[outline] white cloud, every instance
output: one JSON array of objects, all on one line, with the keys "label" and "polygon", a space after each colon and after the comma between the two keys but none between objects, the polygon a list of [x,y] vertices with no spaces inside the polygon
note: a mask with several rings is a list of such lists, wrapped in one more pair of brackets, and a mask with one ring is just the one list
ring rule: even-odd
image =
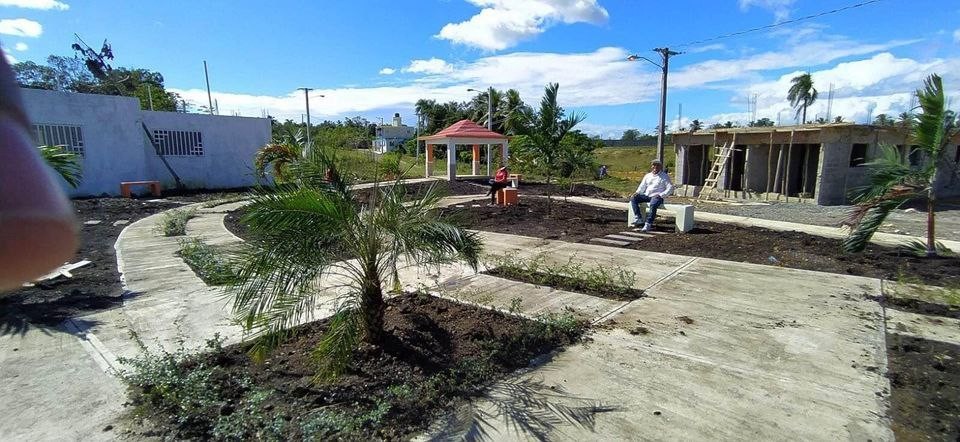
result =
[{"label": "white cloud", "polygon": [[14,49],[18,51],[25,51],[29,49],[28,45],[27,44],[22,42],[19,42],[15,44]]},{"label": "white cloud", "polygon": [[428,60],[413,60],[407,67],[402,69],[405,72],[427,74],[444,74],[452,72],[454,70],[453,66],[448,63],[444,60],[436,58],[432,58]]},{"label": "white cloud", "polygon": [[40,23],[26,19],[2,19],[0,22],[0,34],[3,34],[22,37],[39,37],[42,33],[42,26]]},{"label": "white cloud", "polygon": [[48,10],[52,9],[63,10],[69,9],[69,5],[56,0],[0,0],[0,7],[8,6],[32,9]]},{"label": "white cloud", "polygon": [[516,45],[520,42],[535,37],[559,22],[567,24],[579,23],[604,24],[609,17],[607,10],[598,4],[596,0],[466,0],[483,9],[465,22],[446,24],[435,37],[453,42],[491,51],[502,50]]},{"label": "white cloud", "polygon": [[774,13],[776,23],[788,19],[791,11],[791,7],[796,0],[739,0],[739,5],[741,10],[745,11],[754,6],[769,10]]},{"label": "white cloud", "polygon": [[[931,73],[941,73],[946,84],[960,83],[960,58],[946,59],[935,59],[923,62],[907,58],[898,58],[889,53],[883,52],[866,59],[840,63],[831,67],[810,73],[820,97],[807,111],[807,120],[815,120],[818,116],[826,118],[829,104],[829,117],[843,116],[846,122],[867,122],[880,113],[896,115],[909,109],[914,91],[921,86],[922,80]],[[791,84],[791,79],[804,71],[796,71],[784,74],[772,81],[741,85],[744,91],[757,96],[757,118],[769,118],[777,122],[778,112],[783,124],[793,124],[795,112],[786,100],[786,92]],[[747,122],[752,117],[744,112],[715,114],[707,119],[710,123],[729,121]],[[831,106],[828,99],[831,83],[834,90],[834,99]],[[744,99],[742,95],[734,98],[740,104]]]},{"label": "white cloud", "polygon": [[714,59],[686,66],[675,73],[671,73],[670,86],[680,88],[697,87],[709,84],[718,84],[731,80],[743,79],[750,74],[770,70],[820,66],[830,63],[838,59],[853,56],[874,53],[914,43],[920,40],[904,41],[894,41],[876,44],[863,44],[845,39],[832,38],[826,40],[812,41],[790,46],[784,50],[766,52],[737,59]]},{"label": "white cloud", "polygon": [[[833,82],[836,94],[831,114],[844,116],[846,121],[865,121],[870,114],[866,106],[874,106],[873,116],[879,113],[898,114],[909,105],[910,95],[928,73],[939,72],[947,85],[960,84],[960,58],[926,59],[896,56],[886,51],[911,42],[897,41],[865,44],[833,35],[796,44],[784,43],[781,50],[736,57],[725,51],[706,61],[685,65],[681,54],[670,66],[679,66],[670,76],[670,100],[682,100],[683,94],[712,90],[734,97],[729,107],[736,112],[718,113],[714,102],[705,113],[685,104],[685,125],[695,117],[709,124],[718,121],[747,121],[745,96],[757,94],[757,118],[769,118],[776,121],[778,111],[784,124],[794,119],[785,96],[791,77],[810,69],[821,97],[808,113],[808,119],[825,114],[829,85]],[[519,52],[481,57],[469,62],[450,63],[442,59],[415,60],[401,70],[412,76],[400,85],[377,87],[343,87],[314,91],[327,97],[311,101],[311,114],[330,119],[367,114],[399,111],[408,113],[418,99],[433,99],[440,102],[469,100],[472,96],[467,88],[517,89],[527,103],[536,105],[548,81],[560,83],[560,104],[568,109],[655,102],[659,95],[660,70],[646,63],[626,62],[627,50],[615,47],[603,47],[591,52],[561,54],[555,53]],[[277,118],[299,120],[304,105],[302,94],[292,91],[284,96],[259,96],[229,93],[215,93],[224,114],[260,115],[263,109]],[[196,103],[206,102],[206,90],[175,90]],[[585,121],[583,130],[606,136],[624,127],[593,127]],[[953,91],[953,103],[960,102]]]},{"label": "white cloud", "polygon": [[395,69],[391,68],[384,68],[379,71],[380,76],[381,75],[391,75],[395,73],[396,71]]},{"label": "white cloud", "polygon": [[6,59],[7,63],[12,65],[18,62],[18,60],[7,52],[3,50],[3,53]]},{"label": "white cloud", "polygon": [[700,53],[713,51],[726,49],[726,46],[723,44],[710,44],[706,45],[687,49],[683,52],[690,53]]},{"label": "white cloud", "polygon": [[954,43],[956,43],[960,44],[960,29],[956,29],[953,33],[953,39]]}]

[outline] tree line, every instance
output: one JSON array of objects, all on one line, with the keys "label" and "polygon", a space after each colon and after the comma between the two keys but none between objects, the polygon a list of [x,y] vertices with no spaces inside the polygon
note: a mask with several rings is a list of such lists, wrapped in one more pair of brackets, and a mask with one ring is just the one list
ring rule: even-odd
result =
[{"label": "tree line", "polygon": [[126,67],[113,68],[108,62],[114,58],[111,46],[106,41],[98,52],[80,42],[71,45],[75,52],[74,56],[51,55],[47,57],[45,65],[29,61],[23,61],[11,65],[19,87],[48,90],[132,97],[139,98],[143,110],[151,109],[159,111],[179,111],[186,112],[192,105],[178,94],[165,89],[164,78],[161,73],[142,68]]}]

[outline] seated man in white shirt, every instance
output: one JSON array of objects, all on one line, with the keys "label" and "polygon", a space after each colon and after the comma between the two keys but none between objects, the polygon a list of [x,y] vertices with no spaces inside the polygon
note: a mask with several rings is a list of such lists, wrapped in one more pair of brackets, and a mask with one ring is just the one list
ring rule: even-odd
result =
[{"label": "seated man in white shirt", "polygon": [[651,161],[651,172],[645,175],[641,181],[635,193],[632,195],[630,203],[634,214],[638,216],[641,212],[639,206],[640,203],[650,203],[650,210],[645,222],[640,217],[635,218],[634,227],[642,227],[641,231],[645,232],[650,231],[658,209],[664,204],[664,198],[670,195],[673,190],[673,185],[668,174],[663,169],[662,163],[658,160]]}]

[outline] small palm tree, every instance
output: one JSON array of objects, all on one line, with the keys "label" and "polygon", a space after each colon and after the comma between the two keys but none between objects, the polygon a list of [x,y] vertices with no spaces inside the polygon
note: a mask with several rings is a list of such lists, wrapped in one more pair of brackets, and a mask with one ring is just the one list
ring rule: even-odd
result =
[{"label": "small palm tree", "polygon": [[432,264],[461,259],[475,269],[481,249],[479,236],[442,220],[434,209],[440,195],[432,186],[420,200],[405,203],[403,185],[375,188],[376,195],[370,203],[360,204],[344,179],[334,149],[318,146],[304,159],[289,166],[295,180],[273,190],[256,192],[243,220],[259,239],[239,260],[239,281],[230,288],[234,298],[233,309],[244,328],[259,339],[252,349],[254,358],[261,358],[281,340],[288,329],[310,315],[324,287],[317,287],[321,278],[335,274],[346,279],[347,294],[341,298],[328,331],[315,351],[318,382],[339,376],[346,369],[350,354],[360,342],[379,344],[383,338],[384,284],[389,283],[399,289],[398,263]]},{"label": "small palm tree", "polygon": [[927,231],[926,256],[936,256],[935,229],[936,178],[940,165],[946,163],[945,147],[955,133],[955,127],[949,119],[941,77],[934,74],[924,80],[924,87],[916,92],[922,112],[914,116],[911,124],[913,141],[928,160],[921,168],[914,168],[903,162],[896,147],[881,145],[881,157],[867,164],[870,169],[870,184],[854,190],[853,200],[856,204],[849,217],[844,223],[851,227],[851,232],[843,241],[843,249],[848,252],[861,251],[889,213],[911,199],[922,198],[927,201]]},{"label": "small palm tree", "polygon": [[[584,120],[584,115],[574,112],[565,116],[565,111],[558,104],[557,99],[559,84],[550,82],[545,88],[544,96],[541,101],[539,112],[527,114],[517,114],[517,118],[524,119],[516,126],[525,130],[513,142],[519,151],[527,150],[529,164],[544,173],[548,187],[554,175],[559,171],[564,155],[563,139],[575,126]],[[552,204],[552,192],[548,192],[548,205]]]},{"label": "small palm tree", "polygon": [[73,188],[77,188],[82,178],[81,160],[78,154],[65,150],[62,146],[39,146],[38,148],[41,156],[47,164]]},{"label": "small palm tree", "polygon": [[801,117],[801,124],[805,124],[807,107],[815,102],[818,96],[818,91],[814,88],[812,78],[809,72],[795,77],[791,80],[792,84],[788,91],[787,98],[791,104],[797,111],[795,117]]}]

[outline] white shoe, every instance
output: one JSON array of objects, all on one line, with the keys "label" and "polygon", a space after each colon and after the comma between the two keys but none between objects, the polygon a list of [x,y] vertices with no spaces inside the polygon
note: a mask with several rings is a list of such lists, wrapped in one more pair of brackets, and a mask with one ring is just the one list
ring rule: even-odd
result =
[{"label": "white shoe", "polygon": [[643,227],[639,230],[642,232],[648,232],[650,231],[652,227],[651,224],[647,223],[643,225]]}]

